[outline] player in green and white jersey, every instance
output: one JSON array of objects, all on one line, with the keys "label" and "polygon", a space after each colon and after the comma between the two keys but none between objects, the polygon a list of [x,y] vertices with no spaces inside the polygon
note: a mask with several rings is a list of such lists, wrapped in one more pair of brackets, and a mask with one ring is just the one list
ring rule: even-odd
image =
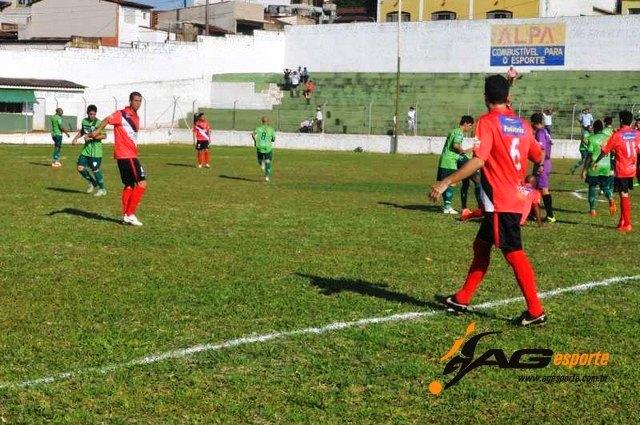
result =
[{"label": "player in green and white jersey", "polygon": [[611,172],[611,161],[609,155],[604,157],[598,162],[597,167],[593,168],[592,165],[601,153],[602,146],[607,143],[610,137],[604,130],[604,126],[602,121],[596,120],[593,125],[594,133],[587,137],[586,149],[588,153],[582,173],[582,177],[589,186],[588,191],[589,215],[594,218],[597,214],[596,207],[598,188],[602,191],[609,202],[609,211],[611,215],[615,215],[617,208],[612,195],[612,188],[609,181]]},{"label": "player in green and white jersey", "polygon": [[87,109],[87,117],[83,119],[80,130],[71,142],[75,145],[78,139],[84,136],[85,141],[83,149],[77,161],[77,169],[79,173],[89,184],[86,192],[89,194],[96,190],[95,196],[103,196],[107,193],[105,188],[104,177],[100,167],[102,162],[103,153],[102,140],[106,138],[106,133],[102,133],[93,138],[88,137],[100,126],[101,122],[97,117],[97,107],[94,105],[89,105]]},{"label": "player in green and white jersey", "polygon": [[265,181],[269,182],[272,175],[273,165],[272,166],[273,158],[273,146],[275,142],[275,130],[269,124],[269,119],[264,116],[261,119],[261,124],[255,130],[252,135],[257,152],[257,159],[258,163],[261,167],[265,177]]}]

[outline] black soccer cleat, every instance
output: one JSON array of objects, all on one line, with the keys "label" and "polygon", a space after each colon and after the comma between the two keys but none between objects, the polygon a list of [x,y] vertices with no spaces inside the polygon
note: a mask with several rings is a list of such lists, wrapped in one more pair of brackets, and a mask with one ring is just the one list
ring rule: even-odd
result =
[{"label": "black soccer cleat", "polygon": [[538,326],[546,324],[547,320],[546,316],[544,312],[540,315],[536,317],[531,316],[528,311],[524,311],[519,317],[513,320],[513,324],[521,327]]},{"label": "black soccer cleat", "polygon": [[441,301],[443,305],[446,310],[453,313],[460,314],[468,312],[468,305],[457,302],[455,295],[450,295],[452,296],[442,297]]}]

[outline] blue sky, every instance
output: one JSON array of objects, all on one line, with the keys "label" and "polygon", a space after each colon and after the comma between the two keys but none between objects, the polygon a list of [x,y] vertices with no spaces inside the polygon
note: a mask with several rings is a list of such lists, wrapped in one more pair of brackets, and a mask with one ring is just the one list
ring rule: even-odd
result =
[{"label": "blue sky", "polygon": [[[184,0],[131,0],[140,3],[147,4],[153,6],[158,9],[173,9],[181,7],[184,5]],[[192,0],[186,0],[188,6],[194,1]]]}]

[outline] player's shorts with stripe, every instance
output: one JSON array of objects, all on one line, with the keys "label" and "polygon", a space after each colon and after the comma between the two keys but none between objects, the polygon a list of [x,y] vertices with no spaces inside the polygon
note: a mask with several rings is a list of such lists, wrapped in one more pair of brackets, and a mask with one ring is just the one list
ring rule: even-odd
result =
[{"label": "player's shorts with stripe", "polygon": [[621,178],[615,177],[614,180],[614,191],[617,192],[627,193],[631,190],[633,190],[633,179],[632,177],[626,178]]},{"label": "player's shorts with stripe", "polygon": [[125,159],[118,159],[117,162],[122,182],[126,186],[134,186],[138,183],[142,181],[146,180],[145,172],[138,159],[139,158],[129,158]]},{"label": "player's shorts with stripe", "polygon": [[522,249],[521,227],[520,224],[522,215],[518,213],[497,213],[485,212],[485,214],[476,238],[493,245],[505,252],[517,251]]},{"label": "player's shorts with stripe", "polygon": [[196,150],[205,150],[209,149],[209,146],[210,142],[205,140],[206,141],[202,141],[198,140],[196,143],[196,147],[195,145]]}]

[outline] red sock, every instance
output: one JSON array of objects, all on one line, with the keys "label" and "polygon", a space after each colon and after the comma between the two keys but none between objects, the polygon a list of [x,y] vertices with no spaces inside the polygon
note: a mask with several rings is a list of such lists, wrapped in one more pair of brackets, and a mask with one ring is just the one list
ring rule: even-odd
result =
[{"label": "red sock", "polygon": [[139,185],[136,185],[133,189],[129,202],[127,206],[126,215],[134,215],[146,189],[146,188]]},{"label": "red sock", "polygon": [[504,253],[505,258],[512,268],[516,277],[516,279],[526,302],[529,314],[533,317],[537,317],[543,313],[543,309],[538,297],[537,293],[534,270],[523,250],[520,250]]},{"label": "red sock", "polygon": [[463,304],[469,304],[476,290],[482,281],[489,267],[491,251],[491,244],[488,243],[479,239],[476,239],[473,244],[474,258],[470,267],[467,277],[463,286],[455,295],[456,301]]},{"label": "red sock", "polygon": [[626,197],[621,197],[621,226],[627,226],[631,224],[631,206],[630,197],[628,196]]},{"label": "red sock", "polygon": [[210,154],[209,150],[205,150],[203,151],[204,157],[204,164],[210,165]]},{"label": "red sock", "polygon": [[131,196],[133,192],[133,188],[129,186],[125,186],[123,189],[121,198],[123,215],[127,215],[127,207],[129,203]]}]

